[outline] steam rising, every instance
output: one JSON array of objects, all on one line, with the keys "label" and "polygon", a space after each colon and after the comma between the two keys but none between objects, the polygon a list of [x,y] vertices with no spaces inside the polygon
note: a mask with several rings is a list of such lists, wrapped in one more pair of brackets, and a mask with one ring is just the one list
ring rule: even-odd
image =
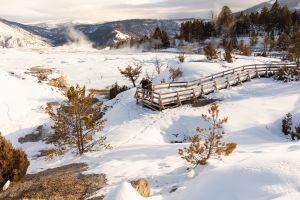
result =
[{"label": "steam rising", "polygon": [[83,33],[78,30],[75,29],[73,25],[69,25],[67,31],[67,35],[68,41],[67,46],[73,47],[88,48],[93,48],[93,43],[90,41],[88,39]]}]

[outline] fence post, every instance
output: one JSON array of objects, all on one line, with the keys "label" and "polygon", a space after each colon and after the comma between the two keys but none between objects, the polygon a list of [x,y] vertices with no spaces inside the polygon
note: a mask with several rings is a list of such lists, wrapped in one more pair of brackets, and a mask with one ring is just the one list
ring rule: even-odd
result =
[{"label": "fence post", "polygon": [[255,65],[256,77],[259,78],[260,78],[259,71],[258,73],[257,65]]},{"label": "fence post", "polygon": [[144,105],[145,93],[145,89],[142,89],[142,97],[143,107]]},{"label": "fence post", "polygon": [[247,75],[248,77],[247,76],[248,81],[251,81],[251,77],[250,72],[249,70]]},{"label": "fence post", "polygon": [[180,99],[179,92],[177,90],[177,106],[181,106],[182,105]]},{"label": "fence post", "polygon": [[202,84],[202,80],[200,79],[198,83],[198,86]]},{"label": "fence post", "polygon": [[201,86],[201,91],[200,96],[203,97],[205,95],[204,90],[204,88],[202,84]]},{"label": "fence post", "polygon": [[237,76],[238,82],[237,80],[238,85],[241,85],[242,84],[240,76],[240,73],[238,73],[238,78]]},{"label": "fence post", "polygon": [[226,79],[226,88],[230,88],[230,84],[228,76]]},{"label": "fence post", "polygon": [[152,90],[151,95],[151,105],[153,105],[154,101],[154,92]]},{"label": "fence post", "polygon": [[265,76],[268,77],[268,67],[264,68],[266,69]]},{"label": "fence post", "polygon": [[214,90],[217,91],[218,91],[217,84],[216,80],[215,82],[214,80]]},{"label": "fence post", "polygon": [[196,96],[194,88],[193,90],[193,100],[195,104],[196,102],[197,104],[198,100]]},{"label": "fence post", "polygon": [[164,108],[163,103],[161,98],[161,94],[159,94],[159,106],[160,106],[159,110],[162,111]]},{"label": "fence post", "polygon": [[136,104],[138,104],[138,97],[139,99],[138,92],[138,87],[135,93],[134,98],[136,98]]}]

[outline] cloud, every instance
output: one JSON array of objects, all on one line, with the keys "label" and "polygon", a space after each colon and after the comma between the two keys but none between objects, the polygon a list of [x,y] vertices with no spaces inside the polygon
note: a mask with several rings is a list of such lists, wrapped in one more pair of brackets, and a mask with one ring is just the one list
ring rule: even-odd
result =
[{"label": "cloud", "polygon": [[200,17],[207,18],[210,14],[211,11],[218,12],[223,5],[229,5],[234,11],[243,9],[264,1],[265,0],[245,0],[241,1],[233,0],[209,0],[211,1],[203,0],[127,0],[58,0],[0,0],[0,17],[6,18],[10,20],[18,21],[27,23],[40,21],[64,19],[75,20],[81,20],[98,22],[137,18],[179,18]]}]

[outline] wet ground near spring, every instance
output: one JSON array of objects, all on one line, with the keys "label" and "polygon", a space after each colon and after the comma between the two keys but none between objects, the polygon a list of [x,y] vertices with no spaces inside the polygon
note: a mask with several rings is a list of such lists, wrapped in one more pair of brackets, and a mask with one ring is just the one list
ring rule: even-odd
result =
[{"label": "wet ground near spring", "polygon": [[[0,193],[0,199],[12,200],[27,199],[36,199],[59,200],[65,200],[84,199],[94,194],[98,190],[105,186],[107,181],[105,174],[96,175],[98,174],[86,175],[81,174],[87,169],[87,164],[73,164],[64,166],[57,168],[47,170],[36,174],[32,174],[26,175],[26,177],[19,182],[11,184],[8,190]],[[104,197],[99,197],[96,199],[102,200]]]}]

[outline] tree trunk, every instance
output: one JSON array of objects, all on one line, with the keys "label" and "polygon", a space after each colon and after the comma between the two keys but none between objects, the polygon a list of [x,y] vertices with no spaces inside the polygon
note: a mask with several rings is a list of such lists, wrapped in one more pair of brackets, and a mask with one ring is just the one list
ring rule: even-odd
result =
[{"label": "tree trunk", "polygon": [[133,78],[131,78],[131,80],[133,84],[134,87],[136,87],[136,86],[135,82]]}]

